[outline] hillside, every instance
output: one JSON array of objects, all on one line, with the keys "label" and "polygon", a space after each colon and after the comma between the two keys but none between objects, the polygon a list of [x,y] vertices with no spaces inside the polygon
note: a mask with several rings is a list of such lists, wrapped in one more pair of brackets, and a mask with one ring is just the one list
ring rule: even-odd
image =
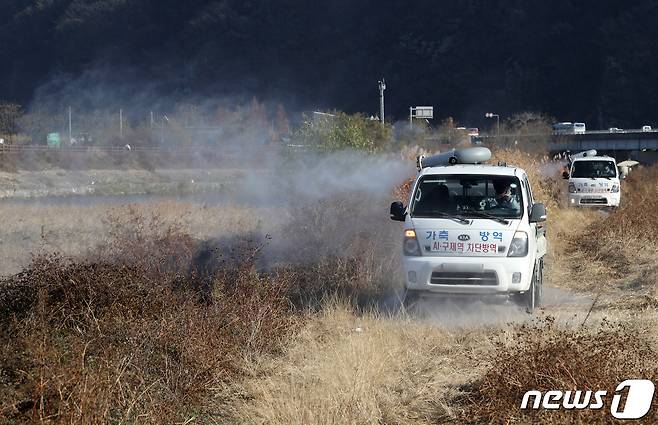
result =
[{"label": "hillside", "polygon": [[133,99],[157,105],[163,98],[220,97],[279,101],[291,109],[326,107],[370,113],[377,112],[377,79],[386,76],[388,109],[392,117],[403,120],[411,104],[434,104],[439,116],[484,126],[483,112],[491,109],[503,115],[526,110],[543,111],[559,119],[585,121],[591,127],[655,125],[652,113],[658,108],[658,28],[658,0],[642,0],[630,3],[612,1],[466,0],[399,2],[337,0],[320,4],[305,1],[169,0],[5,0],[0,18],[0,99],[27,104],[32,100],[69,102],[123,102]]}]

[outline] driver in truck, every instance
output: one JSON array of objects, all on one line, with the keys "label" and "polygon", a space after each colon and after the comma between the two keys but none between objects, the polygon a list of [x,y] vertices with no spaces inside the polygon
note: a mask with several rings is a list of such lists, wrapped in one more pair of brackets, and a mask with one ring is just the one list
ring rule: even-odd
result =
[{"label": "driver in truck", "polygon": [[514,210],[518,210],[519,206],[518,202],[512,195],[512,189],[508,180],[494,180],[493,184],[496,195],[495,199],[497,207],[508,208]]}]

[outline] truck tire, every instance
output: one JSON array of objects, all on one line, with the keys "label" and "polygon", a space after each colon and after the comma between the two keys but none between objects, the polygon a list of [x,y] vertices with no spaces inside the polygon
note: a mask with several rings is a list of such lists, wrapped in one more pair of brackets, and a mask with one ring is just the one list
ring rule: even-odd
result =
[{"label": "truck tire", "polygon": [[541,307],[543,298],[543,259],[540,259],[536,264],[533,273],[532,280],[529,289],[525,292],[516,296],[515,299],[518,305],[524,307],[527,313],[532,314],[537,309]]},{"label": "truck tire", "polygon": [[543,297],[543,259],[540,259],[535,266],[533,273],[532,282],[528,291],[524,294],[526,311],[531,314],[542,305]]}]

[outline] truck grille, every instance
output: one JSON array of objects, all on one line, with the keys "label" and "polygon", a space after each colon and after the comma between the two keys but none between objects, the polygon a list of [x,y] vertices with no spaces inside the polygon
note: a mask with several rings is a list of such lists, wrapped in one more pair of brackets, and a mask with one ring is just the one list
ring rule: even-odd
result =
[{"label": "truck grille", "polygon": [[607,203],[607,199],[605,198],[582,198],[580,201],[581,204],[599,204],[606,205]]},{"label": "truck grille", "polygon": [[496,272],[492,271],[476,272],[438,272],[434,271],[431,276],[430,283],[436,285],[465,285],[488,286],[494,286],[498,285],[498,280]]}]

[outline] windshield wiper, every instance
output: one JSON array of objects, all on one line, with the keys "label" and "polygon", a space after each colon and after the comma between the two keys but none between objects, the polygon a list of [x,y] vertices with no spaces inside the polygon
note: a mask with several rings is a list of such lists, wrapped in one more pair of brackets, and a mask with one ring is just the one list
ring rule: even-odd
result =
[{"label": "windshield wiper", "polygon": [[438,217],[443,218],[447,218],[452,219],[459,222],[463,224],[470,224],[470,221],[463,217],[459,215],[455,215],[440,211],[429,211],[427,212],[432,214],[432,217],[427,217],[429,218]]},{"label": "windshield wiper", "polygon": [[506,225],[509,224],[509,221],[503,218],[494,215],[479,211],[468,211],[468,213],[474,215],[478,217],[490,219]]}]

